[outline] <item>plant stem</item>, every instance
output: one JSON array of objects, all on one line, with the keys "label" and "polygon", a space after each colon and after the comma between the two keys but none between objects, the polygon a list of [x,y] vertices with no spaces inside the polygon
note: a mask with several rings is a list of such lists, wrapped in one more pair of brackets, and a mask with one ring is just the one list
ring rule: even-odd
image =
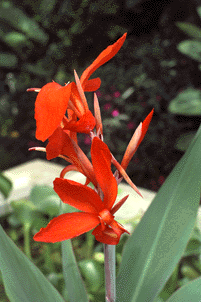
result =
[{"label": "plant stem", "polygon": [[105,301],[108,302],[115,302],[116,298],[116,270],[115,272],[116,266],[115,247],[115,245],[110,245],[104,244],[105,264],[105,292],[106,290],[105,297]]},{"label": "plant stem", "polygon": [[26,255],[29,259],[31,259],[31,255],[30,242],[30,225],[28,224],[24,224],[23,228],[24,238],[24,251]]},{"label": "plant stem", "polygon": [[96,238],[92,235],[92,231],[90,231],[86,233],[86,249],[87,247],[86,256],[87,259],[91,258],[93,254],[93,250],[95,239]]}]

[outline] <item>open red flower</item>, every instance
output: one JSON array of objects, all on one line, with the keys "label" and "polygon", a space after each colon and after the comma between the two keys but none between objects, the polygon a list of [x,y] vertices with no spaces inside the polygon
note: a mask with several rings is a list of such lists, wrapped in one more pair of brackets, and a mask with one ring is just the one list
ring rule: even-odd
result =
[{"label": "open red flower", "polygon": [[[40,140],[44,141],[53,134],[56,129],[61,123],[67,109],[73,110],[79,119],[79,123],[82,124],[82,132],[83,130],[83,124],[87,124],[87,130],[93,126],[93,118],[90,116],[89,118],[88,107],[87,102],[83,103],[83,99],[80,96],[80,90],[78,86],[76,80],[76,85],[74,82],[65,86],[62,86],[57,83],[53,82],[49,83],[42,87],[42,89],[34,88],[28,89],[28,91],[35,91],[39,92],[36,99],[35,108],[36,130],[36,138]],[[99,78],[89,80],[89,78],[95,70],[108,61],[117,53],[123,44],[126,38],[126,32],[121,38],[112,45],[108,46],[97,58],[83,73],[80,80],[81,86],[84,91],[95,91],[100,87],[101,81]],[[80,126],[75,120],[69,123],[68,128],[69,130],[74,131],[80,128]]]},{"label": "open red flower", "polygon": [[99,185],[99,194],[94,190],[82,184],[69,180],[60,178],[56,178],[54,182],[54,189],[64,203],[66,203],[81,211],[72,213],[63,214],[50,221],[46,228],[42,228],[39,232],[34,235],[34,240],[46,242],[57,242],[73,238],[95,228],[92,234],[96,237],[97,240],[106,244],[117,245],[122,234],[127,231],[116,221],[114,219],[114,214],[122,205],[126,200],[128,196],[125,197],[114,206],[117,195],[117,182],[111,170],[111,154],[106,144],[96,137],[92,141],[91,153],[93,166],[97,182]]}]

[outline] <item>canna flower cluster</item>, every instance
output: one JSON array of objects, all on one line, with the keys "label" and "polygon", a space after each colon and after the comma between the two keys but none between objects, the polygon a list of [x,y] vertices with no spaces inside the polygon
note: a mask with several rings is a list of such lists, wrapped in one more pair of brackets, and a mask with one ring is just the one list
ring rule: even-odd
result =
[{"label": "canna flower cluster", "polygon": [[[121,207],[128,197],[128,195],[123,198],[117,203],[115,203],[117,197],[118,185],[121,181],[124,178],[139,195],[141,195],[139,191],[125,171],[130,161],[144,137],[146,133],[153,114],[153,109],[150,113],[135,131],[125,152],[121,164],[117,162],[107,146],[103,141],[103,129],[99,104],[96,94],[94,93],[94,116],[89,109],[85,94],[86,91],[95,92],[101,86],[101,78],[89,79],[94,71],[113,57],[121,48],[126,38],[126,32],[117,42],[105,49],[83,73],[80,79],[75,71],[75,82],[69,83],[64,86],[54,82],[49,83],[40,89],[38,88],[31,88],[27,90],[39,92],[36,99],[35,108],[36,130],[36,138],[42,141],[48,140],[47,148],[31,148],[32,150],[45,151],[48,160],[58,157],[65,159],[71,165],[67,165],[61,172],[60,177],[54,180],[54,189],[63,202],[75,207],[79,212],[62,214],[52,219],[47,226],[34,235],[34,240],[46,242],[57,242],[73,238],[84,233],[94,229],[92,233],[98,241],[106,244],[117,245],[123,233],[128,232],[123,226],[114,219],[115,212]],[[86,133],[90,135],[92,141],[91,148],[91,162],[79,146],[77,139],[77,133]],[[80,172],[86,177],[86,181],[84,185],[71,180],[65,179],[65,174],[72,170]],[[115,166],[116,170],[114,174],[111,169],[111,165]],[[94,185],[94,189],[88,186],[89,182]]]}]

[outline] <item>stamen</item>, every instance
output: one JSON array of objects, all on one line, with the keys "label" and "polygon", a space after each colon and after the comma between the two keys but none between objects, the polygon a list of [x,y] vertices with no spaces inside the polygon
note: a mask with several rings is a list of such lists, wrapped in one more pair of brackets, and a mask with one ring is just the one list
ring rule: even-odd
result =
[{"label": "stamen", "polygon": [[28,91],[40,92],[41,88],[29,88],[25,91],[30,92]]}]

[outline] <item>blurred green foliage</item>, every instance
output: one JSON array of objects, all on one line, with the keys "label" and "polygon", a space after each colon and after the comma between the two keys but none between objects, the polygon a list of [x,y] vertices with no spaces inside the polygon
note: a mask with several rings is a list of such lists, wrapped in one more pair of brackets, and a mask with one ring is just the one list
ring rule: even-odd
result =
[{"label": "blurred green foliage", "polygon": [[[25,92],[28,87],[40,87],[53,80],[63,85],[69,81],[73,80],[73,68],[80,74],[96,57],[101,51],[128,30],[128,37],[119,53],[108,63],[100,68],[94,76],[101,76],[102,86],[98,92],[104,124],[104,138],[116,158],[120,161],[127,145],[135,129],[154,106],[155,114],[146,137],[128,168],[128,172],[136,184],[150,189],[157,190],[183,153],[176,150],[174,146],[181,133],[198,129],[199,120],[195,121],[190,120],[181,122],[181,118],[168,112],[168,107],[171,100],[175,99],[181,89],[199,89],[199,76],[200,70],[196,70],[193,60],[178,51],[177,46],[185,37],[172,21],[164,23],[168,20],[166,10],[158,21],[158,27],[154,27],[150,34],[143,34],[145,19],[141,18],[144,12],[147,17],[147,29],[153,28],[149,21],[150,14],[143,9],[145,1],[125,1],[121,3],[117,0],[104,1],[86,0],[64,0],[60,1],[52,0],[23,1],[11,0],[1,0],[0,5],[0,147],[0,168],[5,169],[36,157],[45,158],[45,154],[41,154],[34,152],[28,152],[28,147],[43,146],[35,138],[34,102],[37,95],[33,92]],[[80,137],[80,145],[89,154],[88,137]],[[86,94],[92,111],[92,95]]]}]

